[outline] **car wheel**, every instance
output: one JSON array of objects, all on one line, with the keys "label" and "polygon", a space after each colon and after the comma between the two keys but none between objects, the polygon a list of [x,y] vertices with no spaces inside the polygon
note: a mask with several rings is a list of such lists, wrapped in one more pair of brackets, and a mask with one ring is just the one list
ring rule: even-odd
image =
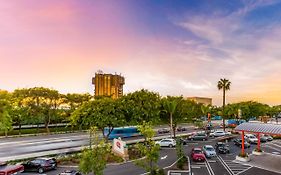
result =
[{"label": "car wheel", "polygon": [[169,144],[169,147],[172,148],[174,146],[171,144]]},{"label": "car wheel", "polygon": [[43,168],[39,168],[38,171],[39,174],[41,174],[45,171],[44,170]]}]

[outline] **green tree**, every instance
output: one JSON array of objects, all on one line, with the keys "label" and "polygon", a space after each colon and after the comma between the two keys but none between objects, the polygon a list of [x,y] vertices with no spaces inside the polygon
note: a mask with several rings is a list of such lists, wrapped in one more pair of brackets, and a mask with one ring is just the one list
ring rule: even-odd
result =
[{"label": "green tree", "polygon": [[[89,101],[90,102],[84,104],[79,108],[72,113],[71,118],[72,124],[85,126],[89,128],[93,126],[95,126],[100,130],[101,130],[105,139],[108,140],[108,137],[115,127],[125,126],[126,124],[125,118],[124,116],[123,107],[120,99],[102,98],[101,98],[97,100]],[[106,128],[108,132],[104,132]]]},{"label": "green tree", "polygon": [[142,90],[131,93],[128,94],[122,97],[121,100],[123,105],[123,109],[125,116],[127,122],[132,125],[137,125],[141,123],[143,122],[141,121],[150,121],[153,123],[151,124],[156,124],[160,122],[160,98],[159,94],[142,89]]},{"label": "green tree", "polygon": [[217,86],[218,90],[222,90],[223,92],[223,117],[222,115],[223,121],[223,129],[225,132],[225,116],[224,112],[225,104],[225,94],[227,90],[230,90],[231,83],[228,79],[222,78],[224,79],[220,79],[218,82]]},{"label": "green tree", "polygon": [[154,175],[157,169],[158,169],[157,162],[159,158],[160,155],[159,154],[160,146],[156,144],[155,143],[152,139],[154,137],[155,133],[155,131],[153,130],[150,122],[143,122],[143,124],[138,126],[138,128],[140,132],[144,137],[145,139],[144,143],[137,143],[136,146],[137,148],[144,157],[144,159],[141,159],[136,161],[136,165],[137,165],[143,168],[152,175]]},{"label": "green tree", "polygon": [[50,133],[49,126],[49,125],[51,122],[52,118],[58,117],[56,115],[58,108],[58,107],[62,102],[59,92],[57,90],[53,90],[48,88],[40,87],[36,87],[28,89],[29,93],[29,97],[33,100],[30,101],[31,105],[31,106],[36,114],[36,115],[39,119],[42,115],[44,118],[44,122],[47,133]]},{"label": "green tree", "polygon": [[176,111],[177,107],[180,102],[181,98],[180,99],[174,98],[168,96],[168,97],[164,99],[164,106],[163,104],[165,112],[169,115],[170,121],[170,128],[171,138],[172,136],[172,132],[174,133],[174,137],[176,137],[175,126],[173,123],[173,115]]},{"label": "green tree", "polygon": [[4,131],[5,132],[5,136],[7,136],[7,132],[12,129],[12,119],[9,114],[8,110],[9,106],[7,101],[2,99],[0,101],[0,131]]},{"label": "green tree", "polygon": [[95,127],[91,127],[91,131],[93,134],[93,138],[94,147],[85,149],[82,152],[82,157],[79,165],[79,169],[82,173],[87,174],[92,173],[96,175],[103,175],[103,170],[105,169],[107,161],[107,158],[110,153],[110,145],[106,143],[103,139],[101,141],[99,138],[97,132],[97,128]]},{"label": "green tree", "polygon": [[165,113],[167,113],[169,115],[170,125],[170,133],[172,138],[172,132],[175,138],[176,137],[175,134],[176,126],[178,122],[180,122],[181,117],[182,115],[178,112],[176,116],[174,116],[175,119],[177,119],[173,121],[173,115],[177,112],[179,104],[180,104],[183,99],[181,98],[183,97],[174,97],[168,96],[168,97],[163,99],[163,106]]}]

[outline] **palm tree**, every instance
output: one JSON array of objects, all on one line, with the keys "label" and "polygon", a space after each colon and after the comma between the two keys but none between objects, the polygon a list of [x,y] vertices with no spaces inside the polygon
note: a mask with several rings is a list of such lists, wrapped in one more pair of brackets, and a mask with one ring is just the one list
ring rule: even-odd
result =
[{"label": "palm tree", "polygon": [[227,90],[231,90],[230,89],[231,82],[228,80],[224,78],[222,79],[220,79],[220,82],[219,80],[217,86],[219,91],[220,90],[222,89],[223,91],[223,117],[222,115],[223,119],[223,129],[225,132],[225,118],[224,114],[225,100],[225,93]]},{"label": "palm tree", "polygon": [[[174,130],[173,127],[173,114],[175,113],[177,106],[179,102],[178,100],[173,99],[173,100],[168,98],[166,99],[165,99],[164,103],[165,113],[166,111],[169,115],[170,119],[170,134],[172,138],[172,134]],[[174,131],[174,135],[175,137],[175,133]]]}]

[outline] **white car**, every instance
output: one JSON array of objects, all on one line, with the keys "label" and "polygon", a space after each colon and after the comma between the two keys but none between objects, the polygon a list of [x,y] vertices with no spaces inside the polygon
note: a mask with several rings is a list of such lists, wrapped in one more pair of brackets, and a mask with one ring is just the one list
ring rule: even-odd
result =
[{"label": "white car", "polygon": [[206,145],[204,146],[203,147],[203,151],[205,155],[207,158],[214,157],[216,156],[216,152],[212,145]]},{"label": "white car", "polygon": [[258,139],[256,138],[257,137],[252,134],[245,134],[244,138],[250,143],[255,143],[255,145],[258,141]]},{"label": "white car", "polygon": [[213,137],[219,137],[228,135],[232,135],[231,134],[230,132],[218,131],[217,131],[210,133],[210,135],[208,136]]},{"label": "white car", "polygon": [[176,141],[174,139],[166,138],[167,139],[163,139],[159,141],[154,142],[157,144],[161,146],[159,147],[172,147],[176,146]]}]

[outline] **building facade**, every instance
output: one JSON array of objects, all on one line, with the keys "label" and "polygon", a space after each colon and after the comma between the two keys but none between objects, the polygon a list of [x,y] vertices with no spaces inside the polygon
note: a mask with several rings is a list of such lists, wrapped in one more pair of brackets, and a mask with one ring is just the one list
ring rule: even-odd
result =
[{"label": "building facade", "polygon": [[115,99],[120,97],[123,96],[123,86],[125,83],[125,79],[121,75],[113,74],[105,74],[101,71],[97,71],[99,72],[95,73],[95,77],[92,78],[92,83],[95,87],[95,96],[109,96]]},{"label": "building facade", "polygon": [[187,97],[186,99],[194,101],[197,103],[201,103],[205,105],[212,105],[212,98],[202,97]]}]

